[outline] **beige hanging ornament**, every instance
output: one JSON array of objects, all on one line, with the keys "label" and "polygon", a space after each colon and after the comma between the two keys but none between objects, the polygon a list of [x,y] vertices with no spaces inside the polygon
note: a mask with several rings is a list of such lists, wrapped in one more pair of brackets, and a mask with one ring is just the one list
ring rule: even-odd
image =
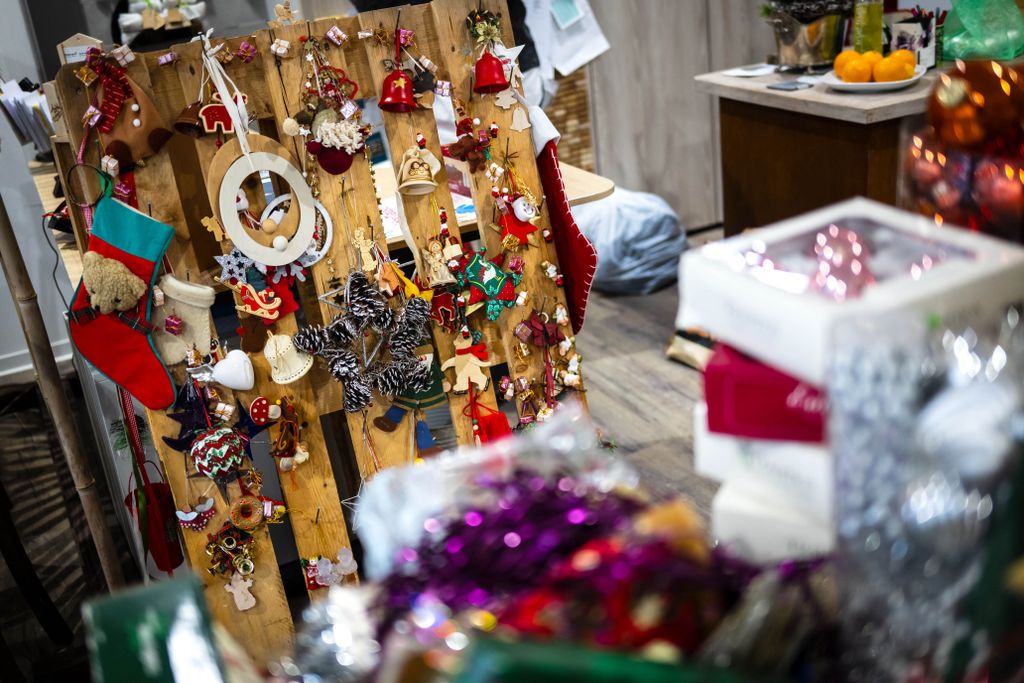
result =
[{"label": "beige hanging ornament", "polygon": [[521,132],[530,128],[531,125],[527,111],[521,106],[517,106],[513,111],[512,122],[510,126],[511,129],[517,132]]},{"label": "beige hanging ornament", "polygon": [[412,146],[406,150],[398,175],[398,192],[407,195],[419,195],[431,193],[437,186],[434,176],[439,172],[441,165],[439,161],[433,153],[426,149],[422,149],[417,146]]}]

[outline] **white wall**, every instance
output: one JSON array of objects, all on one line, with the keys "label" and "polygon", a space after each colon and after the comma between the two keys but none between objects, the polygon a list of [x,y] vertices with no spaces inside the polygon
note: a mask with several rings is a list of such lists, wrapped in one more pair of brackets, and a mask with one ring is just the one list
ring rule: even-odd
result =
[{"label": "white wall", "polygon": [[[16,234],[19,245],[35,290],[55,355],[59,362],[69,362],[71,350],[63,317],[64,306],[51,276],[56,257],[47,246],[41,224],[42,205],[27,164],[35,152],[32,146],[21,147],[6,116],[0,116],[0,192]],[[0,283],[0,383],[30,381],[34,375],[31,359],[7,282],[4,278]],[[57,274],[57,280],[63,286],[65,297],[71,297],[66,275],[62,265]]]}]

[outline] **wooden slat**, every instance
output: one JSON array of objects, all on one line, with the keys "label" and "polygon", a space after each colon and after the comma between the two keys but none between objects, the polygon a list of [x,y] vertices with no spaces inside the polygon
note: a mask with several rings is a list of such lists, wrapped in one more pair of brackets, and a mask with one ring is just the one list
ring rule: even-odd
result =
[{"label": "wooden slat", "polygon": [[[367,218],[375,225],[374,235],[382,250],[388,252],[368,155],[357,155],[350,170],[341,176],[334,176],[324,171],[309,157],[306,162],[309,172],[315,172],[319,178],[320,200],[332,215],[335,234],[329,253],[332,262],[322,261],[312,267],[312,277],[317,293],[322,295],[332,289],[328,284],[332,277],[337,277],[344,283],[349,272],[357,266],[355,253],[351,245],[356,227],[366,228]],[[372,421],[388,408],[387,402],[377,401],[363,413],[345,414],[360,474],[365,479],[372,477],[378,469],[378,460],[383,467],[407,464],[411,461],[411,424],[406,420],[392,433],[386,434],[372,428]],[[351,18],[334,18],[315,22],[306,22],[273,30],[267,40],[282,38],[290,42],[291,52],[289,58],[278,60],[267,73],[277,74],[279,86],[272,89],[281,95],[274,103],[278,120],[297,114],[301,109],[300,89],[305,81],[309,65],[303,58],[303,49],[298,38],[308,35],[321,38],[335,23],[347,34],[354,35],[358,27]],[[337,47],[325,40],[325,55],[331,65],[350,72],[348,55],[360,56],[349,46]],[[322,412],[333,412],[341,408],[340,386],[324,374],[333,392],[331,405],[321,405]],[[325,322],[332,320],[340,311],[321,302],[321,315]],[[363,438],[364,422],[377,456],[376,461]],[[297,138],[289,141],[299,151],[301,140]],[[361,94],[368,84],[357,82]],[[346,196],[343,200],[342,177]]]},{"label": "wooden slat", "polygon": [[[245,406],[261,394],[272,401],[288,398],[295,407],[299,421],[306,424],[300,436],[310,454],[310,459],[291,472],[278,474],[298,552],[304,559],[318,556],[335,557],[340,547],[349,547],[350,543],[332,468],[325,446],[316,395],[330,391],[330,379],[324,372],[312,372],[288,385],[278,385],[272,379],[270,363],[262,353],[250,354],[256,377],[255,388],[248,392],[237,392]],[[195,144],[207,186],[211,184],[211,172],[218,152],[228,155],[237,153],[238,145],[237,137],[233,136],[218,150],[216,136],[207,135],[196,140]],[[255,92],[280,89],[276,74],[266,73],[265,62],[254,61],[255,66],[238,63],[238,68],[227,67],[228,75],[238,83],[246,83],[255,88],[257,79],[240,75],[259,70],[263,75]],[[179,60],[177,71],[184,93],[198,92],[202,70],[193,62],[201,59],[201,53],[193,52]],[[289,315],[276,321],[274,329],[277,334],[294,334],[297,330],[295,315]],[[276,120],[275,97],[262,93],[263,102],[257,102],[254,111],[267,113]],[[249,39],[268,46],[270,39],[267,31],[261,31]],[[226,240],[221,246],[224,253],[230,252],[231,246]],[[253,136],[253,149],[257,148],[259,139]],[[323,592],[313,592],[310,597],[319,597]],[[271,428],[271,439],[277,428]],[[250,94],[248,102],[255,102]]]},{"label": "wooden slat", "polygon": [[[514,166],[525,184],[538,199],[543,195],[530,130],[518,132],[511,129],[514,107],[504,110],[494,104],[495,96],[470,93],[470,81],[478,53],[473,39],[467,30],[465,20],[471,11],[481,7],[502,15],[503,42],[507,46],[514,45],[506,4],[501,0],[447,0],[443,3],[433,3],[412,8],[409,14],[415,16],[416,10],[433,13],[433,32],[440,46],[446,46],[434,61],[446,68],[452,84],[452,94],[466,102],[470,115],[479,118],[483,128],[495,121],[499,127],[499,136],[492,143],[492,160],[500,164],[507,147],[508,155],[514,155]],[[514,351],[518,340],[510,333],[518,323],[528,318],[533,308],[551,313],[557,304],[565,304],[564,291],[545,276],[540,265],[545,260],[558,264],[554,244],[545,242],[538,235],[537,246],[522,247],[519,252],[525,262],[523,279],[516,291],[529,291],[530,303],[524,307],[517,306],[503,312],[498,322],[503,332],[501,340],[512,377],[527,376],[542,385],[545,377],[543,355],[539,349],[532,348],[529,356],[521,360]],[[491,194],[491,184],[482,171],[471,175],[473,197],[481,238],[487,247],[489,257],[502,252],[500,233],[488,227],[497,217],[494,201]],[[540,229],[551,225],[545,201],[540,207]],[[585,393],[578,392],[581,402],[586,406]]]},{"label": "wooden slat", "polygon": [[[422,251],[427,242],[438,235],[440,228],[439,218],[430,201],[432,196],[438,208],[444,209],[448,217],[448,229],[450,234],[461,241],[454,205],[448,186],[448,180],[432,110],[421,108],[408,113],[382,112],[392,163],[397,172],[406,149],[415,145],[417,133],[422,133],[426,139],[426,147],[443,165],[436,177],[437,187],[431,194],[417,195],[398,194],[410,232],[418,249]],[[359,14],[362,28],[372,30],[382,27],[393,30],[400,10],[402,26],[415,32],[417,48],[425,54],[432,55],[441,52],[432,28],[432,17],[422,9],[426,6],[406,6],[399,9],[389,9]],[[449,407],[458,443],[469,446],[474,443],[473,424],[469,412],[469,395],[449,393]],[[391,46],[382,46],[373,41],[365,41],[367,60],[373,80],[374,91],[379,93],[387,73],[382,60],[395,57]],[[444,362],[454,355],[453,339],[459,333],[449,334],[436,324],[432,327],[438,362]],[[497,406],[493,386],[478,395],[480,402],[494,410]]]}]

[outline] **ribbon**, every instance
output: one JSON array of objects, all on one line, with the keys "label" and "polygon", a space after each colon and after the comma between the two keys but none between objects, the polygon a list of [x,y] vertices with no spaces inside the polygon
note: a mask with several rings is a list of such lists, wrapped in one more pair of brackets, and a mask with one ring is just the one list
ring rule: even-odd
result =
[{"label": "ribbon", "polygon": [[480,360],[485,361],[488,359],[488,353],[486,343],[480,343],[461,349],[457,349],[455,353],[457,355],[464,355],[471,354]]},{"label": "ribbon", "polygon": [[202,91],[207,82],[211,82],[218,94],[233,123],[235,134],[239,142],[242,154],[249,160],[253,171],[256,171],[250,157],[250,148],[247,140],[248,118],[244,97],[235,84],[225,71],[222,64],[216,59],[216,53],[225,48],[225,43],[212,48],[210,41],[213,29],[212,28],[192,39],[192,42],[201,41],[203,49],[202,56],[205,72],[205,76],[201,83],[199,100],[202,100]]},{"label": "ribbon", "polygon": [[556,345],[565,338],[556,324],[551,322],[545,322],[535,310],[525,323],[530,332],[530,342],[543,350],[545,369],[545,400],[548,407],[553,407],[555,403],[554,398],[554,374],[549,351],[550,347]]},{"label": "ribbon", "polygon": [[132,96],[133,92],[126,75],[126,69],[119,65],[114,64],[105,59],[103,52],[97,48],[90,48],[87,53],[86,60],[87,67],[99,76],[103,93],[103,99],[100,105],[100,115],[96,125],[97,129],[103,133],[110,133],[126,99]]}]

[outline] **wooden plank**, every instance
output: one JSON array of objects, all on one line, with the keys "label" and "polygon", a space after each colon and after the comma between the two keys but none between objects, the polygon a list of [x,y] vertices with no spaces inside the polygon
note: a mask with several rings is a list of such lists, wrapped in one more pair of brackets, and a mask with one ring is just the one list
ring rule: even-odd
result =
[{"label": "wooden plank", "polygon": [[[311,269],[316,292],[322,296],[337,287],[330,282],[335,278],[344,283],[350,271],[358,266],[352,242],[356,228],[366,229],[367,219],[375,226],[374,237],[385,254],[387,249],[369,157],[365,153],[357,156],[349,170],[341,176],[334,176],[321,169],[313,158],[308,156],[305,161],[308,172],[315,173],[319,181],[319,199],[333,218],[335,236],[329,252],[330,263],[326,258]],[[336,25],[347,34],[354,36],[359,27],[353,18],[335,18],[314,22],[304,22],[272,30],[266,40],[281,38],[290,41],[291,53],[288,58],[276,60],[273,71],[279,77],[272,91],[279,94],[273,101],[277,122],[298,113],[302,107],[300,89],[305,81],[309,67],[304,58],[300,38],[307,35],[322,39],[327,30]],[[371,423],[387,409],[387,402],[375,402],[365,412],[345,414],[360,475],[364,479],[372,477],[380,467],[408,464],[411,460],[412,421],[404,421],[394,432],[387,434],[373,428]],[[326,56],[332,66],[343,69],[351,76],[358,71],[366,72],[365,66],[354,70],[351,65],[366,61],[359,59],[363,51],[353,49],[350,44],[340,47],[323,40]],[[323,373],[335,399],[328,405],[321,404],[321,412],[333,412],[341,408],[341,390],[339,384]],[[341,311],[317,301],[324,321],[331,320]],[[300,147],[301,138],[288,139],[299,153],[306,154]],[[365,430],[372,440],[375,457],[363,436]],[[368,84],[357,81],[361,96]]]},{"label": "wooden plank", "polygon": [[[416,134],[422,134],[426,140],[426,148],[443,164],[435,179],[438,185],[431,194],[417,195],[398,194],[410,232],[419,251],[424,250],[429,240],[437,238],[441,227],[438,214],[431,202],[432,197],[437,209],[443,209],[449,218],[447,225],[450,234],[461,242],[461,236],[451,195],[436,125],[431,109],[420,108],[408,113],[382,112],[391,159],[397,175],[405,151],[411,146],[416,146]],[[433,18],[424,5],[362,13],[358,16],[363,29],[374,30],[383,27],[393,30],[400,10],[402,27],[414,30],[418,51],[431,56],[441,52],[433,27]],[[449,408],[458,443],[465,445],[475,444],[469,396],[449,393]],[[387,71],[382,60],[395,57],[392,48],[380,45],[373,41],[365,41],[366,53],[375,93],[380,93]],[[448,333],[435,323],[431,325],[438,361],[443,363],[455,355],[453,341],[460,332]],[[497,406],[493,385],[478,395],[480,403],[495,410]]]},{"label": "wooden plank", "polygon": [[[470,85],[477,54],[473,39],[467,30],[465,20],[471,11],[482,8],[502,15],[503,43],[510,48],[514,43],[504,0],[447,0],[443,5],[438,3],[411,8],[409,14],[415,16],[417,10],[433,13],[433,28],[440,50],[436,62],[446,68],[454,96],[465,100],[470,116],[478,117],[483,128],[494,122],[499,125],[499,135],[492,143],[492,159],[500,164],[506,149],[525,185],[539,198],[542,191],[530,129],[518,132],[511,129],[514,108],[503,109],[494,104],[495,96],[471,93]],[[558,263],[555,247],[538,237],[538,245],[520,248],[519,254],[525,262],[522,282],[517,290],[529,292],[530,302],[526,307],[516,306],[504,312],[498,322],[503,332],[501,340],[511,377],[527,376],[542,384],[545,375],[543,356],[539,349],[532,348],[529,356],[521,358],[516,355],[517,340],[511,333],[517,324],[527,319],[533,308],[551,313],[557,304],[565,304],[564,291],[547,278],[540,267],[542,262]],[[488,226],[496,220],[496,208],[491,193],[492,184],[482,172],[471,174],[473,198],[481,237],[491,256],[502,252],[500,234]],[[545,228],[551,225],[545,202],[540,207],[540,227]],[[585,393],[577,392],[582,403],[586,405]]]},{"label": "wooden plank", "polygon": [[[311,558],[322,555],[333,559],[341,547],[351,547],[333,472],[326,449],[316,396],[329,391],[331,379],[322,371],[312,371],[300,379],[287,385],[279,385],[272,380],[271,365],[263,353],[250,354],[256,380],[254,390],[238,393],[245,406],[258,396],[264,396],[273,402],[287,397],[295,407],[300,423],[305,425],[300,437],[310,454],[309,460],[287,473],[278,472],[281,488],[289,510],[289,519],[300,558]],[[282,83],[277,74],[267,72],[265,60],[256,60],[250,64],[238,63],[229,75],[238,83],[259,84],[263,99],[255,109],[265,113],[272,119],[277,118],[273,103],[282,101],[282,96],[269,94]],[[218,150],[216,136],[206,135],[194,141],[207,186],[211,185],[213,160],[221,150],[227,155],[235,154],[240,147],[235,135]],[[194,50],[179,60],[177,71],[184,92],[198,92],[202,75],[200,52]],[[274,333],[292,335],[298,330],[294,314],[275,321]],[[251,40],[266,47],[272,41],[266,31],[259,31]],[[231,246],[227,240],[220,245],[224,253],[230,252]],[[312,591],[311,598],[322,597],[322,591]],[[258,138],[252,135],[253,147],[258,147]],[[258,72],[263,75],[256,77],[249,72]]]},{"label": "wooden plank", "polygon": [[[265,529],[255,534],[257,551],[254,559],[259,580],[255,581],[252,591],[257,599],[257,607],[243,613],[238,612],[231,597],[223,589],[224,582],[207,573],[206,532],[183,532],[182,539],[189,563],[203,579],[206,586],[205,593],[213,616],[245,644],[249,652],[255,655],[290,643],[293,628],[274,553]],[[192,503],[185,482],[184,455],[169,448],[159,436],[178,434],[178,424],[166,416],[165,411],[146,411],[154,443],[178,510]],[[159,159],[167,157],[162,154],[150,159],[148,164],[135,172],[139,191],[147,200],[146,210],[152,209],[153,215],[180,221],[180,201],[173,181],[167,181],[167,166]],[[87,90],[75,76],[71,67],[64,66],[56,78],[58,92],[71,122],[79,122],[89,102]],[[194,267],[195,259],[188,242],[175,238],[168,249],[167,258],[176,272],[187,272]],[[209,530],[215,529],[227,519],[228,506],[214,486],[209,494],[216,499],[217,514],[210,521]],[[140,62],[130,73],[143,88],[150,81],[145,68]],[[69,126],[72,149],[78,150],[85,130],[79,126]],[[86,161],[97,165],[100,156],[98,145],[93,143],[86,146]],[[71,213],[79,233],[84,233],[85,219],[77,206]],[[181,384],[183,372],[178,368],[175,381]]]}]

